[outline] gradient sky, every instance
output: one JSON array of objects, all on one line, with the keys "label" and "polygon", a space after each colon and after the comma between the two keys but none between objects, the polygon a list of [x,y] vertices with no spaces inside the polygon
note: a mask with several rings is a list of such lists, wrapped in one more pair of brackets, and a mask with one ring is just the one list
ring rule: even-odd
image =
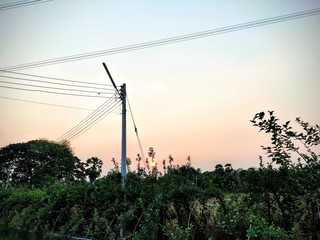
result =
[{"label": "gradient sky", "polygon": [[[179,165],[186,163],[187,155],[191,156],[193,166],[204,171],[213,170],[217,163],[231,163],[235,169],[259,166],[258,156],[264,154],[259,145],[269,144],[269,137],[259,132],[249,121],[257,112],[271,110],[283,121],[292,120],[299,116],[313,124],[320,123],[320,15],[319,15],[169,45],[72,62],[28,69],[19,72],[25,73],[99,83],[111,84],[101,64],[105,61],[117,85],[125,83],[145,154],[150,146],[154,147],[159,164],[171,154]],[[262,1],[114,1],[55,0],[40,4],[0,11],[0,68],[37,61],[118,47],[222,27],[316,8],[320,8],[320,1],[312,0]],[[40,138],[57,139],[88,115],[91,111],[57,107],[5,99],[12,98],[84,108],[96,109],[104,100],[39,93],[0,88],[0,107],[0,148],[11,143],[23,142]],[[84,160],[95,155],[104,161],[104,174],[112,167],[111,157],[120,160],[121,138],[121,117],[119,108],[89,130],[71,142],[76,155]],[[129,157],[133,160],[133,170],[136,165],[134,160],[139,150],[131,119],[128,113],[127,141]],[[15,1],[0,1],[6,3]]]}]

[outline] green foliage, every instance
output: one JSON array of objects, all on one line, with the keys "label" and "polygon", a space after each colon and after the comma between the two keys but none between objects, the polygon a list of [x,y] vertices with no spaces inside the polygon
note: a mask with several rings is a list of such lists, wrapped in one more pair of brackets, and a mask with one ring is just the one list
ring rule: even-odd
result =
[{"label": "green foliage", "polygon": [[[280,124],[279,119],[275,117],[273,112],[269,110],[269,119],[266,119],[266,114],[263,112],[257,113],[251,122],[262,131],[271,135],[271,146],[266,147],[262,146],[271,160],[265,168],[261,160],[261,168],[258,170],[263,173],[263,178],[259,180],[258,188],[258,192],[262,193],[262,202],[266,206],[268,214],[267,220],[276,222],[288,232],[297,225],[300,230],[306,235],[310,235],[315,239],[319,233],[320,225],[320,217],[317,213],[319,206],[320,199],[319,195],[320,189],[319,182],[320,158],[320,154],[315,152],[320,143],[320,127],[317,125],[313,126],[297,117],[296,121],[303,131],[294,131],[290,125],[290,121]],[[252,190],[251,195],[257,199],[260,197]],[[249,189],[253,184],[249,180]],[[272,168],[274,164],[278,168]]]},{"label": "green foliage", "polygon": [[10,186],[17,186],[42,187],[51,184],[57,180],[62,181],[73,181],[84,180],[88,177],[90,181],[95,181],[100,176],[102,167],[102,160],[95,157],[90,158],[85,162],[83,162],[73,154],[73,151],[67,142],[63,142],[59,143],[42,139],[21,143],[11,144],[0,149],[0,184],[6,188]]},{"label": "green foliage", "polygon": [[[319,127],[310,125],[298,119],[297,124],[302,127],[303,133],[293,131],[289,123],[279,124],[279,120],[270,111],[268,120],[265,113],[257,113],[252,121],[260,130],[271,134],[271,146],[263,147],[272,161],[266,164],[262,161],[259,169],[234,170],[231,164],[217,164],[213,171],[203,172],[191,166],[191,157],[187,158],[187,164],[181,166],[173,165],[173,156],[169,156],[168,165],[163,161],[163,174],[157,168],[147,169],[140,166],[141,157],[136,158],[139,164],[137,171],[129,171],[126,180],[126,189],[122,188],[118,163],[113,158],[114,168],[107,175],[100,178],[102,163],[100,159],[93,157],[84,162],[74,156],[68,145],[61,145],[43,140],[11,145],[0,149],[0,179],[2,186],[0,190],[0,232],[9,230],[17,232],[30,231],[39,239],[68,239],[72,236],[85,237],[95,239],[120,239],[122,231],[126,239],[209,239],[220,240],[253,239],[317,239],[320,227],[319,211],[320,195],[320,169],[319,156],[315,151],[319,143]],[[155,150],[150,147],[148,155],[150,163],[155,159]]]},{"label": "green foliage", "polygon": [[164,234],[170,238],[168,239],[177,240],[186,240],[190,238],[191,233],[192,225],[185,228],[179,226],[178,222],[175,218],[169,226],[167,226],[163,227],[163,231],[166,233]]},{"label": "green foliage", "polygon": [[86,168],[85,171],[87,176],[88,175],[90,182],[92,182],[96,180],[100,175],[102,171],[102,169],[103,161],[96,157],[93,157],[88,159],[87,160],[85,164]]},{"label": "green foliage", "polygon": [[42,186],[50,183],[56,180],[67,180],[72,178],[75,161],[72,151],[68,145],[60,144],[46,140],[34,140],[24,143],[11,144],[0,149],[0,169],[2,173],[0,181],[5,185],[17,185],[22,184],[32,186]]},{"label": "green foliage", "polygon": [[247,240],[259,239],[264,240],[272,240],[270,239],[279,240],[286,240],[293,239],[289,236],[288,236],[285,230],[279,227],[273,225],[269,225],[265,219],[260,219],[253,215],[249,218],[250,223],[250,227],[247,231]]}]

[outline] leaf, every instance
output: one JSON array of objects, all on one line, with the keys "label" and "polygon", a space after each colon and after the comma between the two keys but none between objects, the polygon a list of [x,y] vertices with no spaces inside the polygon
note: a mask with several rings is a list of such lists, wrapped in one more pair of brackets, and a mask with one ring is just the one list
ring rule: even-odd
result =
[{"label": "leaf", "polygon": [[262,119],[264,118],[265,114],[264,112],[260,112],[259,114],[259,118]]}]

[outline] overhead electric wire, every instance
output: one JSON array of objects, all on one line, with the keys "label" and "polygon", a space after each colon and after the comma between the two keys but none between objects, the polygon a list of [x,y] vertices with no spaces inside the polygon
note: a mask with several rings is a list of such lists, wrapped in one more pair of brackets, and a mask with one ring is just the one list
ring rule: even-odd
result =
[{"label": "overhead electric wire", "polygon": [[6,97],[0,96],[0,98],[4,99],[17,101],[31,103],[45,105],[57,107],[67,108],[72,109],[83,110],[90,111],[94,111],[94,109],[83,108],[71,106],[62,105],[46,103],[42,102],[32,101],[21,99]]},{"label": "overhead electric wire", "polygon": [[227,33],[246,29],[268,25],[272,24],[296,19],[300,18],[305,17],[316,15],[320,13],[320,8],[313,9],[274,17],[233,25],[199,32],[172,37],[162,39],[158,40],[141,43],[120,47],[98,51],[79,54],[63,57],[55,58],[33,62],[22,64],[5,67],[1,69],[8,70],[17,70],[26,69],[45,66],[62,63],[82,60],[92,58],[109,55],[138,50],[171,44],[186,41]]},{"label": "overhead electric wire", "polygon": [[70,137],[75,133],[82,129],[86,124],[90,124],[97,116],[102,110],[104,110],[109,107],[109,106],[112,102],[111,103],[111,99],[110,99],[106,101],[101,105],[93,112],[90,114],[85,118],[81,121],[75,126],[65,133],[60,137],[56,140],[65,139],[66,139]]},{"label": "overhead electric wire", "polygon": [[[32,77],[49,79],[54,80],[71,82],[76,84],[62,83],[45,81],[41,80],[26,78],[12,76],[0,75],[0,77],[5,78],[9,78],[21,81],[29,81],[41,83],[49,84],[49,85],[38,85],[22,83],[4,81],[0,81],[0,83],[9,84],[9,85],[0,85],[0,87],[11,89],[39,92],[50,93],[54,94],[67,95],[77,96],[90,97],[105,98],[104,94],[114,94],[114,89],[112,88],[99,87],[104,85],[102,84],[98,84],[96,88],[90,83],[78,81],[62,79],[42,76],[34,75],[30,74],[18,73],[10,71],[1,71],[6,73]],[[64,88],[51,86],[50,84],[57,85],[67,86],[71,86],[74,88]],[[98,95],[92,95],[76,94],[73,92],[78,92],[96,94]],[[16,85],[28,87],[32,88],[25,88],[9,86],[12,85]],[[43,89],[47,89],[60,90],[58,91],[49,91]],[[87,88],[91,89],[95,89],[94,91],[86,90]],[[88,84],[89,86],[82,85],[83,84]],[[111,85],[105,85],[105,86],[109,87]],[[82,83],[80,85],[77,83]]]},{"label": "overhead electric wire", "polygon": [[94,93],[99,95],[108,94],[115,94],[111,92],[93,91],[86,90],[80,89],[72,89],[56,87],[46,86],[30,84],[19,83],[7,81],[4,81],[0,80],[0,83],[2,83],[16,85],[30,87],[40,88],[49,89],[57,90],[68,91],[75,92],[90,93]]},{"label": "overhead electric wire", "polygon": [[102,98],[106,99],[111,97],[106,97],[98,95],[98,96],[89,95],[79,94],[68,93],[58,92],[49,91],[45,90],[37,89],[31,89],[25,88],[13,87],[0,85],[0,88],[4,88],[18,90],[29,91],[34,92],[38,92],[54,94],[65,95],[71,96],[84,97],[98,98]]},{"label": "overhead electric wire", "polygon": [[101,105],[93,112],[71,129],[56,140],[66,139],[70,141],[71,140],[72,140],[90,128],[111,112],[115,107],[119,106],[119,102],[115,100],[111,101],[114,99],[109,99]]},{"label": "overhead electric wire", "polygon": [[120,103],[114,103],[113,105],[109,107],[110,108],[105,111],[106,112],[90,124],[85,126],[85,127],[80,130],[82,131],[79,131],[68,138],[69,141],[71,141],[78,137],[79,136],[83,133],[88,130],[103,119],[105,117],[108,115],[115,109],[119,106],[120,106]]},{"label": "overhead electric wire", "polygon": [[134,118],[130,103],[129,101],[128,94],[126,94],[128,104],[130,112],[134,127],[134,131],[135,131],[138,143],[140,149],[141,155],[144,165],[145,169],[146,167],[145,162],[146,160],[142,146],[138,132],[138,131]]},{"label": "overhead electric wire", "polygon": [[19,75],[32,77],[45,79],[56,80],[67,82],[77,83],[90,85],[101,86],[107,87],[112,86],[111,84],[107,84],[97,83],[88,82],[73,80],[60,78],[44,76],[40,75],[29,74],[25,73],[11,71],[5,70],[1,70],[0,68],[0,72],[3,72],[13,74]]},{"label": "overhead electric wire", "polygon": [[103,115],[102,115],[98,118],[97,118],[92,122],[89,124],[85,126],[77,132],[67,138],[68,141],[71,141],[79,136],[83,133],[88,130],[103,119],[105,117],[108,115],[121,104],[119,103],[115,103],[107,109],[106,110]]},{"label": "overhead electric wire", "polygon": [[29,0],[25,1],[19,1],[11,3],[4,4],[0,5],[0,11],[8,10],[11,9],[16,8],[23,7],[27,6],[32,5],[43,3],[51,1],[54,1],[52,0]]},{"label": "overhead electric wire", "polygon": [[114,89],[112,88],[106,88],[96,87],[80,85],[64,83],[54,82],[47,81],[41,80],[32,79],[17,77],[10,76],[0,75],[0,77],[4,78],[8,78],[23,81],[34,82],[41,83],[52,84],[57,85],[68,86],[80,88],[85,88],[96,89],[98,91],[105,90],[114,91]]}]

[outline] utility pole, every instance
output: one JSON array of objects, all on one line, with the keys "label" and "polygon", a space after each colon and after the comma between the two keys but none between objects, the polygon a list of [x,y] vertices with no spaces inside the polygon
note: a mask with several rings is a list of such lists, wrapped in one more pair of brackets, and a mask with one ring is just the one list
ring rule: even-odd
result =
[{"label": "utility pole", "polygon": [[[121,150],[121,168],[122,186],[123,190],[125,189],[126,173],[126,165],[127,161],[126,146],[126,86],[125,82],[120,88],[120,91],[118,90],[116,85],[105,63],[103,63],[103,65],[111,81],[113,86],[120,97],[120,98],[122,102],[122,129]],[[125,239],[125,226],[123,222],[121,222],[120,235],[120,239]]]},{"label": "utility pole", "polygon": [[[122,186],[123,190],[125,189],[126,173],[126,163],[127,159],[126,152],[126,84],[124,83],[120,88],[120,95],[122,103],[122,131],[121,150],[121,168]],[[125,226],[123,222],[121,224],[120,235],[120,239],[125,239]]]},{"label": "utility pole", "polygon": [[119,95],[122,102],[122,131],[121,150],[121,167],[122,185],[123,189],[125,189],[126,169],[127,154],[126,153],[126,84],[124,84],[120,87],[120,91],[118,90],[114,81],[105,63],[103,63],[103,65],[112,83],[112,84],[116,91]]},{"label": "utility pole", "polygon": [[120,93],[122,104],[122,134],[121,153],[121,167],[122,185],[123,189],[125,188],[126,172],[127,157],[126,152],[126,84],[124,84],[121,86]]}]

